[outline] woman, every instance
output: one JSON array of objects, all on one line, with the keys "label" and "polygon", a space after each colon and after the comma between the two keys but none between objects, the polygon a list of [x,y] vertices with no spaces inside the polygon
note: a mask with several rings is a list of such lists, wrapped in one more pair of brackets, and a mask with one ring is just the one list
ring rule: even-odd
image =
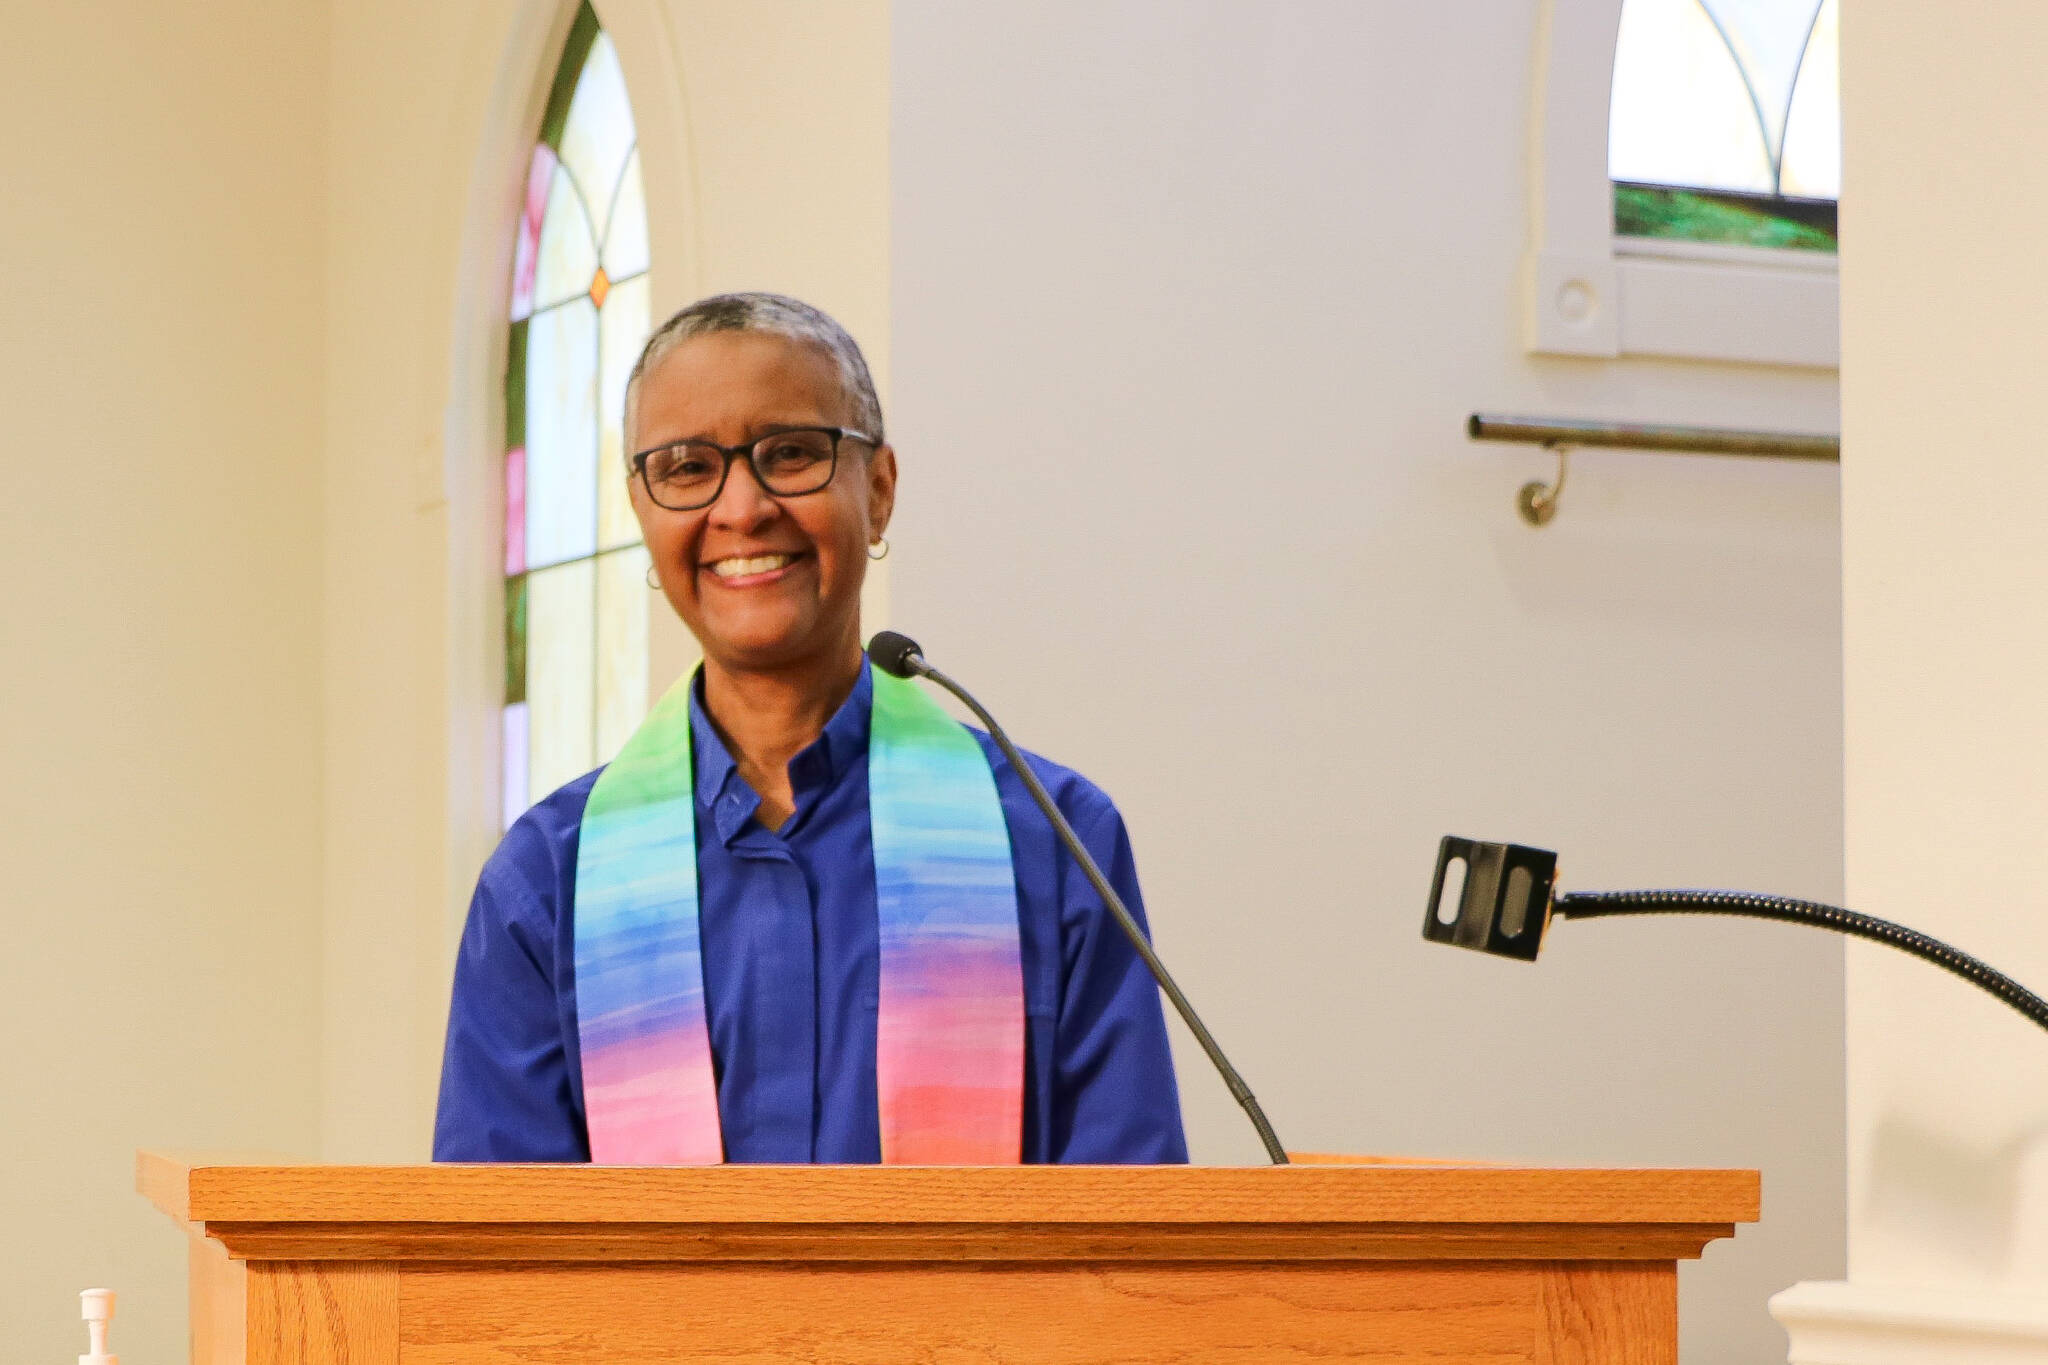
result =
[{"label": "woman", "polygon": [[[780,295],[739,294],[706,299],[676,314],[649,339],[627,387],[625,421],[632,497],[661,591],[703,648],[703,669],[671,690],[610,766],[566,785],[518,820],[482,872],[459,951],[434,1144],[436,1160],[669,1162],[1166,1162],[1186,1159],[1161,1010],[1151,979],[990,740],[955,723],[913,684],[872,672],[862,651],[858,601],[867,563],[884,552],[898,474],[872,381],[856,343],[825,313]],[[1142,914],[1129,842],[1109,798],[1077,774],[1033,757],[1034,768],[1135,913]]]}]

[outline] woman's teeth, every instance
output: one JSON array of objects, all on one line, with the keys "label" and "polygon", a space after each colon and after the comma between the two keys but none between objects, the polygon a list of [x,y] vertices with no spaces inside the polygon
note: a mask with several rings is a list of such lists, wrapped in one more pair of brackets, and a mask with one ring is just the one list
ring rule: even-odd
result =
[{"label": "woman's teeth", "polygon": [[794,556],[790,554],[776,554],[742,558],[736,557],[715,561],[711,566],[712,571],[721,578],[733,578],[770,572],[782,568],[793,561]]}]

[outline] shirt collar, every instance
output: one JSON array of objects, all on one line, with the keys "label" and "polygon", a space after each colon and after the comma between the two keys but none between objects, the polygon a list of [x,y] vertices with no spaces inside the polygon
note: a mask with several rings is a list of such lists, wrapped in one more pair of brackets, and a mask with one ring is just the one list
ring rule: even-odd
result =
[{"label": "shirt collar", "polygon": [[[828,788],[865,757],[869,739],[873,685],[870,666],[864,655],[854,689],[828,722],[819,738],[796,755],[788,765],[797,810],[786,830],[803,820],[816,795]],[[759,806],[759,798],[738,773],[736,761],[710,720],[703,699],[703,676],[700,670],[692,684],[690,705],[695,773],[695,799],[699,808],[709,813],[722,841],[729,843],[743,831]]]}]

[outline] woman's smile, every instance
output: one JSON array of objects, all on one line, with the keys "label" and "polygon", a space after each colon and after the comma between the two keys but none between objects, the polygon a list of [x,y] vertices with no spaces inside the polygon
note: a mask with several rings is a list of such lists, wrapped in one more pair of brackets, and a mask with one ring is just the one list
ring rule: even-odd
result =
[{"label": "woman's smile", "polygon": [[803,552],[776,552],[743,556],[730,556],[714,559],[705,565],[715,582],[726,588],[744,588],[762,586],[779,582],[808,557]]}]

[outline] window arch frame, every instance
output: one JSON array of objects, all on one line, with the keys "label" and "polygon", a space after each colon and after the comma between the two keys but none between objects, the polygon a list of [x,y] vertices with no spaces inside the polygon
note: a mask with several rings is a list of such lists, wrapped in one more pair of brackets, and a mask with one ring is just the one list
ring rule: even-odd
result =
[{"label": "window arch frame", "polygon": [[1839,368],[1839,286],[1836,257],[1830,253],[1652,239],[1617,239],[1613,230],[1613,190],[1608,168],[1609,118],[1614,64],[1623,0],[1545,0],[1534,54],[1531,241],[1524,272],[1525,344],[1531,353],[1591,357],[1647,356],[1831,369]]},{"label": "window arch frame", "polygon": [[[507,322],[516,237],[536,135],[580,0],[554,0],[492,12],[475,41],[497,59],[474,68],[473,79],[452,95],[447,163],[471,167],[456,217],[444,313],[450,363],[434,439],[420,453],[414,501],[422,510],[445,508],[445,596],[446,836],[441,859],[446,896],[445,938],[450,947],[459,935],[477,870],[502,836],[501,714],[504,697],[504,376],[510,332]],[[623,68],[638,135],[650,238],[660,243],[650,302],[651,316],[659,320],[701,292],[703,259],[685,75],[671,19],[660,0],[591,0]],[[670,614],[656,609],[649,593],[651,677],[672,673],[680,650]]]}]

